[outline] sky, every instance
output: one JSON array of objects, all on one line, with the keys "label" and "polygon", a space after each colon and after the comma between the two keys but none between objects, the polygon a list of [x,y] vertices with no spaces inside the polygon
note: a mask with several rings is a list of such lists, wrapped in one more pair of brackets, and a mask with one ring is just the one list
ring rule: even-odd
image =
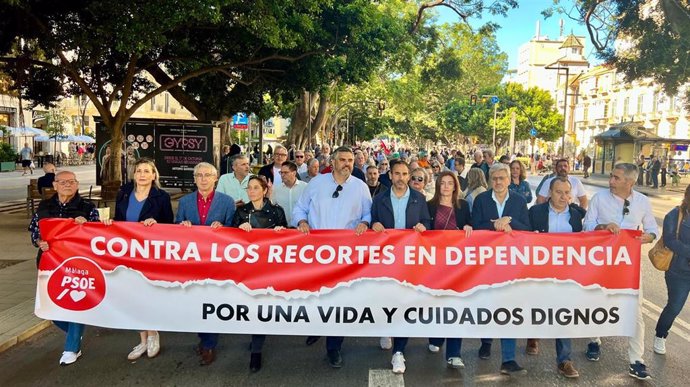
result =
[{"label": "sky", "polygon": [[[584,36],[585,56],[592,66],[599,63],[594,52],[585,27],[564,15],[556,14],[545,20],[540,12],[554,3],[550,0],[519,0],[520,7],[509,11],[506,17],[500,16],[485,15],[483,19],[471,19],[470,24],[475,28],[489,21],[493,21],[502,27],[496,33],[498,45],[509,57],[509,69],[516,69],[519,47],[534,37],[536,32],[536,22],[540,20],[540,35],[553,40],[559,38],[559,21],[562,17],[564,21],[564,34],[568,35],[571,31],[578,36]],[[462,21],[456,14],[446,7],[438,7],[439,23],[455,23]],[[569,9],[573,6],[571,0],[560,1],[565,9]]]}]

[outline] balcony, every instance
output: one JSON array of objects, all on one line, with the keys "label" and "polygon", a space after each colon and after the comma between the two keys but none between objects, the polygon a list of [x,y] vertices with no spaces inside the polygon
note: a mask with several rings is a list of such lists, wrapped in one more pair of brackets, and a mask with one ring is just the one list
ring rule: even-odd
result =
[{"label": "balcony", "polygon": [[605,117],[601,118],[598,118],[594,120],[594,124],[599,127],[604,127],[608,125],[609,123],[609,118]]}]

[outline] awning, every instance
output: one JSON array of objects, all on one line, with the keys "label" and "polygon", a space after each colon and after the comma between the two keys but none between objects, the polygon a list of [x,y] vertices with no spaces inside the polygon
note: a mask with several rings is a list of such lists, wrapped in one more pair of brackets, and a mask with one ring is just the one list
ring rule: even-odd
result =
[{"label": "awning", "polygon": [[14,127],[10,127],[8,126],[4,129],[7,133],[7,135],[20,137],[21,136],[46,136],[49,134],[42,130],[37,128],[27,127],[20,127],[22,128]]},{"label": "awning", "polygon": [[650,130],[635,122],[625,122],[611,126],[608,130],[607,130],[593,137],[595,140],[619,142],[652,141],[650,142],[665,141],[665,139],[656,135]]}]

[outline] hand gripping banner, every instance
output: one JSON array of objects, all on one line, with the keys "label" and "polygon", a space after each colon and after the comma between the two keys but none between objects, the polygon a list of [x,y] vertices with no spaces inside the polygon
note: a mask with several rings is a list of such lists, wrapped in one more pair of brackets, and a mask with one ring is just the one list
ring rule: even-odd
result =
[{"label": "hand gripping banner", "polygon": [[357,237],[352,230],[318,230],[305,235],[293,230],[255,230],[247,232],[238,229],[156,224],[150,228],[137,223],[115,223],[109,227],[95,222],[77,226],[72,220],[50,219],[40,221],[41,234],[51,247],[42,255],[37,286],[36,315],[45,319],[71,321],[110,328],[159,330],[164,331],[312,335],[431,337],[483,337],[554,338],[633,335],[638,308],[640,269],[639,231],[622,231],[618,236],[605,231],[564,234],[476,231],[467,239],[462,231],[430,231],[390,230],[380,233],[369,231]]}]

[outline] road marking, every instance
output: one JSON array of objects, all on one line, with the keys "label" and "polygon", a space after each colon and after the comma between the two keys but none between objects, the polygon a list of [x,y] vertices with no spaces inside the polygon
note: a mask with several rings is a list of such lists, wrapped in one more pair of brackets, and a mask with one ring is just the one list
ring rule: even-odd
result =
[{"label": "road marking", "polygon": [[369,378],[368,387],[404,387],[404,378],[402,374],[395,374],[389,369],[369,369]]},{"label": "road marking", "polygon": [[[646,299],[643,299],[643,305],[641,309],[642,313],[654,321],[658,321],[660,316],[661,308]],[[685,328],[690,327],[690,324],[689,324],[681,319],[676,318],[670,330],[673,333],[677,335],[690,343],[690,334],[679,328],[678,326],[681,326]]]}]

